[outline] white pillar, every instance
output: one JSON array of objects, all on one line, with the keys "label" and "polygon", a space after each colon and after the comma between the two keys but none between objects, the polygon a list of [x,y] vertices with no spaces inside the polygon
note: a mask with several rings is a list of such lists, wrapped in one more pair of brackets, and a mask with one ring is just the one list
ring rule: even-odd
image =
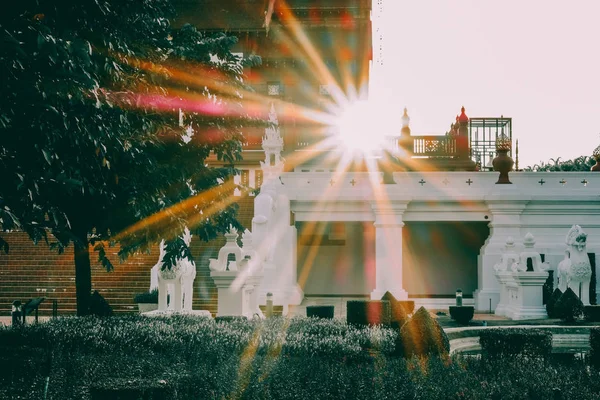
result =
[{"label": "white pillar", "polygon": [[478,262],[478,288],[474,293],[476,309],[481,311],[491,310],[495,309],[500,300],[500,286],[495,274],[494,265],[500,261],[506,238],[510,236],[519,241],[521,237],[521,230],[522,224],[521,215],[529,201],[527,197],[520,193],[516,185],[495,185],[503,187],[495,189],[485,198],[491,215],[490,230],[490,235],[481,250]]},{"label": "white pillar", "polygon": [[373,204],[375,215],[376,240],[375,244],[376,264],[376,287],[371,293],[371,299],[378,300],[388,291],[392,293],[397,300],[404,300],[408,299],[408,294],[403,288],[403,283],[402,274],[403,270],[402,257],[402,229],[404,225],[402,218],[403,214],[407,207],[408,202],[397,203],[395,202],[388,204]]}]

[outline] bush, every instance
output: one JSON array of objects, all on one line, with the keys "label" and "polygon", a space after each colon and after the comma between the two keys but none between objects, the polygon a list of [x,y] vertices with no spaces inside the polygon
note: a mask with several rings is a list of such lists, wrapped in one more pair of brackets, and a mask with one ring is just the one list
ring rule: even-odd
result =
[{"label": "bush", "polygon": [[218,316],[214,318],[215,323],[216,322],[243,322],[248,320],[249,319],[245,316]]},{"label": "bush", "polygon": [[402,303],[412,303],[414,309],[414,302],[402,301],[398,301],[388,290],[382,298],[382,301],[389,301],[390,305],[391,319],[391,326],[394,328],[400,328],[408,319],[408,313],[406,309],[406,305]]},{"label": "bush", "polygon": [[307,306],[306,311],[307,317],[316,317],[320,318],[333,319],[334,317],[334,306],[330,306],[329,305],[325,306]]},{"label": "bush", "polygon": [[590,329],[590,350],[588,355],[590,364],[598,369],[600,366],[600,327],[594,327]]},{"label": "bush", "polygon": [[158,303],[158,289],[156,288],[151,291],[143,293],[136,294],[134,297],[134,303],[151,304]]},{"label": "bush", "polygon": [[352,300],[347,302],[347,323],[353,325],[361,326],[378,325],[390,325],[391,319],[390,301],[364,300]]},{"label": "bush", "polygon": [[461,324],[466,325],[471,321],[474,315],[474,306],[450,306],[449,311],[451,318]]},{"label": "bush", "polygon": [[584,306],[584,316],[586,321],[591,322],[600,322],[600,305],[587,305],[589,306]]},{"label": "bush", "polygon": [[570,288],[567,289],[558,300],[555,305],[555,310],[557,314],[563,321],[568,322],[575,322],[583,313],[584,309],[583,304],[579,298]]},{"label": "bush", "polygon": [[515,328],[495,328],[480,331],[480,343],[482,350],[482,357],[486,359],[496,359],[520,357],[547,358],[550,354],[552,350],[552,335],[550,332],[533,329]]},{"label": "bush", "polygon": [[437,321],[431,317],[428,311],[424,307],[420,307],[415,313],[409,321],[401,328],[396,350],[397,354],[402,354],[406,357],[416,356],[437,355],[445,355],[449,353],[450,348],[449,339]]},{"label": "bush", "polygon": [[94,291],[90,299],[90,314],[95,316],[104,317],[111,316],[113,315],[113,311],[107,300],[97,291]]},{"label": "bush", "polygon": [[549,298],[546,303],[546,310],[549,318],[559,318],[558,311],[556,308],[556,304],[558,300],[559,300],[563,293],[562,292],[559,288],[556,288],[553,292],[551,296]]},{"label": "bush", "polygon": [[397,302],[398,305],[404,308],[405,313],[410,315],[411,314],[414,312],[415,305],[414,301],[408,300],[402,300]]}]

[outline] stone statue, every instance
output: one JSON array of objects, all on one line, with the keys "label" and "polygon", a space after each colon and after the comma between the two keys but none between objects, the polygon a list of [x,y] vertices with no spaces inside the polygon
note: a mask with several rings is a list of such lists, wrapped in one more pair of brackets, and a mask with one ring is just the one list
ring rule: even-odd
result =
[{"label": "stone statue", "polygon": [[580,298],[584,305],[589,305],[589,289],[592,273],[591,266],[586,249],[587,235],[579,225],[573,225],[567,234],[566,241],[568,248],[565,252],[565,257],[558,266],[559,280],[559,287],[563,292],[569,286]]},{"label": "stone statue", "polygon": [[[152,273],[156,272],[159,295],[159,302],[158,311],[167,311],[167,303],[168,285],[172,285],[171,302],[173,311],[192,311],[193,289],[193,283],[196,276],[196,268],[195,263],[186,258],[178,258],[175,265],[170,269],[162,269],[165,252],[165,243],[163,239],[160,244],[160,253],[158,262],[152,269]],[[184,234],[182,238],[187,246],[190,245],[192,236],[188,228],[185,228]]]}]

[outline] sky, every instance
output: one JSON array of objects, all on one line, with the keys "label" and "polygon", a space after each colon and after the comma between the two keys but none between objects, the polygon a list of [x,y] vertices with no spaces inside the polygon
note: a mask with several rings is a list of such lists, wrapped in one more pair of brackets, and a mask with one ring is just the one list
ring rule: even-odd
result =
[{"label": "sky", "polygon": [[[519,139],[519,168],[559,157],[564,160],[590,154],[600,143],[600,0],[557,1],[553,0],[451,1],[415,0],[383,0],[382,30],[384,36],[383,63],[371,78],[370,97],[376,96],[392,124],[398,126],[405,105],[411,118],[412,134],[444,134],[464,104],[468,117],[502,116],[513,118],[513,141]],[[378,0],[373,0],[373,9],[377,7]]]}]

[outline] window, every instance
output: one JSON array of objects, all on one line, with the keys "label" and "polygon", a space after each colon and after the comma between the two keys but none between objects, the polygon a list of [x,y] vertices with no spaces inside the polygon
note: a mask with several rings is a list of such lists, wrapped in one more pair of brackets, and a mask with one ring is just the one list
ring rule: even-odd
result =
[{"label": "window", "polygon": [[240,185],[245,186],[249,186],[249,170],[242,170],[241,173],[241,178]]},{"label": "window", "polygon": [[256,170],[255,173],[255,188],[260,188],[263,182],[263,171],[261,170]]}]

